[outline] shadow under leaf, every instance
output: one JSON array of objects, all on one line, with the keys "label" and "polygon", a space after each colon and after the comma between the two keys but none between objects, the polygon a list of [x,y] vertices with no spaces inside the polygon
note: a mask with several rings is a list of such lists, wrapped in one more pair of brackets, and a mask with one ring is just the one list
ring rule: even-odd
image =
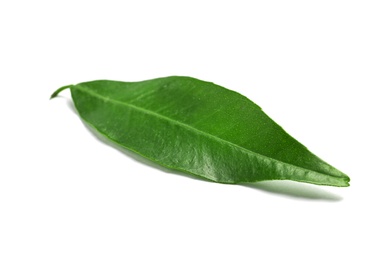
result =
[{"label": "shadow under leaf", "polygon": [[276,181],[266,181],[255,183],[250,183],[242,184],[242,186],[261,191],[285,196],[298,198],[303,199],[319,200],[334,201],[334,202],[342,200],[342,197],[332,193],[310,184],[301,183],[292,181],[282,180]]}]

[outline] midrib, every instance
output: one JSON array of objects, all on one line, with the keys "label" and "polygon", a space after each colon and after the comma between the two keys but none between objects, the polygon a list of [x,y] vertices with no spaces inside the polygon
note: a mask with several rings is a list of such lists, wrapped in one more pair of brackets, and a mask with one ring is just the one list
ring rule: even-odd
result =
[{"label": "midrib", "polygon": [[193,126],[185,124],[181,122],[157,113],[153,111],[140,107],[120,101],[113,99],[105,97],[97,93],[86,88],[82,88],[77,85],[71,86],[81,91],[85,92],[102,100],[105,100],[111,102],[137,110],[142,112],[162,119],[170,122],[174,124],[179,125],[192,131],[208,137],[209,138],[217,140],[217,141],[233,147],[247,153],[261,158],[264,160],[268,160],[272,162],[275,162],[279,164],[288,165],[297,169],[305,171],[310,171],[329,176],[336,178],[340,178],[343,179],[343,177],[324,173],[305,168],[295,165],[278,160],[264,155],[254,152],[243,147],[208,133],[193,127]]}]

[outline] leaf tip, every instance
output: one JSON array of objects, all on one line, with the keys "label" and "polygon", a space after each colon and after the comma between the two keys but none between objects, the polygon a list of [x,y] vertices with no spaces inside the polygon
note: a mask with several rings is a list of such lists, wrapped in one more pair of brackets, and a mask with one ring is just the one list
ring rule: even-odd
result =
[{"label": "leaf tip", "polygon": [[350,182],[350,178],[348,176],[345,180],[344,178],[345,182],[345,186],[343,187],[349,187],[350,185],[349,180]]},{"label": "leaf tip", "polygon": [[333,185],[330,186],[345,187],[349,187],[350,185],[350,179],[347,175],[346,177],[340,178],[339,179],[337,182],[337,185],[336,183]]}]

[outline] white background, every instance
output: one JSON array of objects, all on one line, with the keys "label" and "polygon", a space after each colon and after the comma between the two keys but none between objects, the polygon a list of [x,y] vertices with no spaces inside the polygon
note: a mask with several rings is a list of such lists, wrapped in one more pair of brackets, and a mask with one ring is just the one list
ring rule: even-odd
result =
[{"label": "white background", "polygon": [[[0,5],[0,125],[0,259],[347,259],[389,259],[389,200],[390,196],[389,145],[390,27],[390,1],[112,1],[1,1]],[[69,91],[64,91],[59,98],[49,101],[50,94],[60,86],[98,79],[137,81],[171,75],[186,75],[213,82],[244,94],[262,107],[266,113],[313,152],[351,177],[351,186],[347,188],[326,187],[290,182],[265,182],[252,185],[224,185],[197,180],[148,165],[126,155],[96,138],[84,125],[72,108]]]}]

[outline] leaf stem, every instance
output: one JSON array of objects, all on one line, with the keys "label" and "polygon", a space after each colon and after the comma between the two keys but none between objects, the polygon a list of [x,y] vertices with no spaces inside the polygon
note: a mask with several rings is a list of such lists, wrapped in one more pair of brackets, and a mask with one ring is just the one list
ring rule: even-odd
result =
[{"label": "leaf stem", "polygon": [[68,86],[64,86],[58,89],[51,95],[50,99],[51,99],[55,98],[58,94],[64,90],[73,86],[74,85],[66,85]]}]

